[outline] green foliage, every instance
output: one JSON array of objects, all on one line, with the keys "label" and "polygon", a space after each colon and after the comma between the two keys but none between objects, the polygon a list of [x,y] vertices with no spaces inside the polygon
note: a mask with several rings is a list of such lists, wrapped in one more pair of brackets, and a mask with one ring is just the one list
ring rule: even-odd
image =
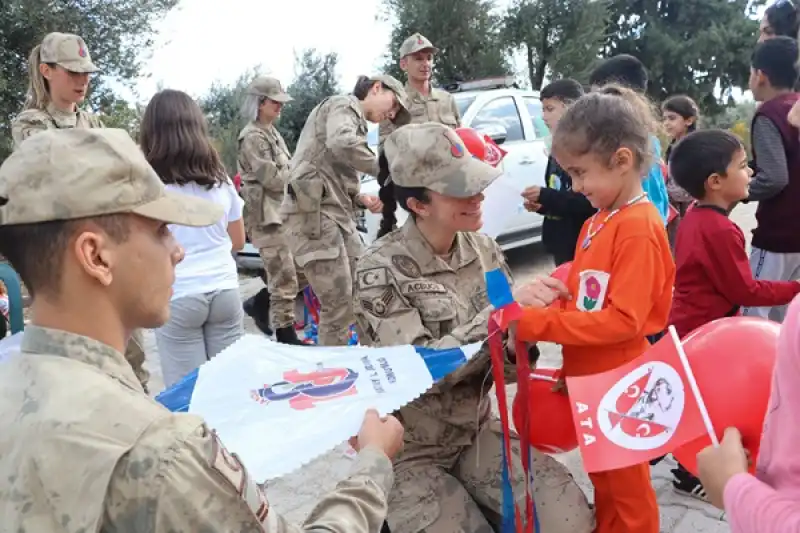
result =
[{"label": "green foliage", "polygon": [[261,69],[257,67],[244,73],[232,84],[226,85],[218,81],[213,83],[207,93],[198,102],[206,115],[209,125],[209,132],[230,175],[235,175],[237,171],[238,135],[245,123],[240,114],[240,110],[247,87],[254,78],[262,74]]},{"label": "green foliage", "polygon": [[[337,81],[337,72],[338,56],[334,53],[320,55],[315,49],[308,49],[295,57],[295,77],[293,81],[287,88],[287,92],[295,99],[284,107],[278,128],[292,153],[308,116],[315,106],[328,97],[342,92]],[[357,80],[352,80],[353,85]]]},{"label": "green foliage", "polygon": [[[284,138],[290,151],[293,151],[300,133],[311,110],[325,98],[340,92],[336,79],[337,54],[321,55],[312,49],[302,51],[295,59],[295,78],[287,88],[287,92],[295,99],[284,107],[280,118],[276,126]],[[215,82],[199,102],[208,118],[210,133],[229,173],[233,176],[237,171],[238,135],[246,122],[241,116],[240,111],[247,87],[254,78],[263,74],[259,67],[242,74],[234,83],[227,85],[219,82]]]},{"label": "green foliage", "polygon": [[527,71],[531,86],[535,91],[541,89],[545,77],[549,72],[554,78],[570,77],[586,83],[591,68],[601,52],[606,38],[606,28],[609,15],[608,0],[515,0],[505,14],[502,37],[505,44],[511,51],[523,50],[526,61]]},{"label": "green foliage", "polygon": [[141,75],[142,65],[147,59],[153,45],[153,22],[162,18],[177,4],[177,0],[4,0],[0,5],[0,114],[0,159],[5,159],[11,148],[10,123],[23,105],[27,88],[27,59],[31,50],[48,32],[57,31],[77,34],[85,38],[94,62],[102,69],[100,75],[94,78],[88,104],[94,111],[107,115],[120,108],[109,82],[115,82],[131,87]]},{"label": "green foliage", "polygon": [[140,105],[132,105],[123,100],[114,100],[111,105],[107,106],[100,115],[100,117],[106,127],[123,129],[129,132],[134,139],[138,141],[141,119],[144,111],[144,107]]},{"label": "green foliage", "polygon": [[750,129],[751,121],[756,109],[756,102],[743,102],[736,105],[726,107],[719,113],[713,116],[702,119],[700,125],[704,128],[716,128],[729,130],[740,138],[749,153],[751,148]]},{"label": "green foliage", "polygon": [[401,80],[406,78],[399,66],[398,52],[403,41],[416,32],[423,34],[440,50],[434,63],[433,75],[437,82],[444,83],[455,80],[465,80],[510,74],[511,69],[502,44],[502,17],[496,12],[494,0],[383,0],[386,19],[393,22],[390,42],[385,61],[384,71]]},{"label": "green foliage", "polygon": [[[656,102],[675,94],[686,94],[692,97],[708,112],[716,113],[735,87],[746,87],[749,74],[749,60],[757,39],[758,19],[755,15],[756,8],[764,4],[765,0],[611,0],[609,5],[610,15],[604,56],[626,53],[636,56],[647,66],[650,76],[649,94]],[[715,89],[721,89],[720,100],[715,95]]]}]

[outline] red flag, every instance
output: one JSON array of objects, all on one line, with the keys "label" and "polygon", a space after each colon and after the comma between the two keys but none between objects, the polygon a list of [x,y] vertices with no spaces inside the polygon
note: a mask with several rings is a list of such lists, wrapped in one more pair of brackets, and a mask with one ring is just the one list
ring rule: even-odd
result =
[{"label": "red flag", "polygon": [[693,392],[676,344],[676,336],[668,334],[639,358],[619,368],[600,374],[567,378],[567,385],[584,465],[588,472],[606,471],[642,463],[669,453],[678,447],[705,434],[706,430],[701,412],[702,399],[698,401]]}]

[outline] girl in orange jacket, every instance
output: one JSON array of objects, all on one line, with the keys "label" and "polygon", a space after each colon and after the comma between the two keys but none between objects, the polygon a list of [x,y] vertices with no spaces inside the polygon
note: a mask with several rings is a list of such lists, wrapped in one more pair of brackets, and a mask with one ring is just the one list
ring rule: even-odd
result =
[{"label": "girl in orange jacket", "polygon": [[[526,306],[517,327],[517,335],[524,341],[550,341],[563,345],[563,376],[580,376],[601,373],[623,365],[645,352],[650,345],[646,337],[666,329],[671,302],[675,268],[662,218],[643,190],[642,180],[652,164],[651,136],[657,131],[658,121],[650,105],[643,96],[621,87],[609,86],[578,100],[564,115],[554,135],[553,152],[558,162],[572,177],[574,191],[583,192],[598,212],[585,223],[578,240],[575,257],[566,285],[571,298],[560,307],[532,308],[542,287],[528,286],[516,291],[517,302]],[[649,473],[649,465],[645,463],[622,469],[590,474],[595,490],[597,533],[659,533],[659,512]]]}]

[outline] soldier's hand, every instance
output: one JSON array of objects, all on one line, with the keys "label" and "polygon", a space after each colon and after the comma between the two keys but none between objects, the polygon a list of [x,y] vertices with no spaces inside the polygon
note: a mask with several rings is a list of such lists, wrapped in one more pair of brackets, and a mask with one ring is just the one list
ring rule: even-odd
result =
[{"label": "soldier's hand", "polygon": [[400,422],[393,416],[389,415],[382,419],[376,410],[371,409],[366,412],[362,426],[357,437],[350,440],[351,446],[357,451],[370,446],[380,449],[392,460],[399,453],[403,446],[403,438],[404,430]]},{"label": "soldier's hand", "polygon": [[359,198],[362,204],[371,212],[375,214],[380,214],[383,208],[383,204],[377,196],[366,194],[360,194]]}]

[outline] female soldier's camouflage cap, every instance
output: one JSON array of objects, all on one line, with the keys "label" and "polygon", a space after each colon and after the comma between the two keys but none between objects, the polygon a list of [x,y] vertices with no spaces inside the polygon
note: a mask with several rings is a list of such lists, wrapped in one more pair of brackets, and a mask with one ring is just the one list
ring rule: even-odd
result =
[{"label": "female soldier's camouflage cap", "polygon": [[409,110],[410,108],[409,98],[402,83],[395,78],[389,75],[376,75],[368,78],[372,82],[380,82],[386,87],[395,93],[400,108],[392,121],[395,124],[399,126],[409,124],[411,117]]},{"label": "female soldier's camouflage cap", "polygon": [[436,123],[409,124],[390,134],[384,144],[384,150],[389,166],[391,181],[400,187],[422,187],[450,197],[467,198],[480,193],[502,174],[502,169],[494,167],[472,156],[457,133],[449,127]]},{"label": "female soldier's camouflage cap", "polygon": [[56,64],[68,71],[79,73],[88,73],[95,72],[99,70],[92,62],[89,52],[83,39],[77,35],[54,32],[45,36],[41,44],[40,53],[40,59],[41,63]]},{"label": "female soldier's camouflage cap", "polygon": [[275,78],[262,76],[255,78],[247,88],[247,93],[265,97],[276,102],[283,103],[288,103],[294,99],[289,94],[285,92],[279,80]]},{"label": "female soldier's camouflage cap", "polygon": [[126,131],[118,129],[51,129],[34,135],[22,142],[0,167],[0,225],[32,224],[59,220],[64,221],[113,214],[131,213],[162,222],[199,227],[214,224],[224,215],[221,206],[205,200],[168,191],[139,148]]}]

